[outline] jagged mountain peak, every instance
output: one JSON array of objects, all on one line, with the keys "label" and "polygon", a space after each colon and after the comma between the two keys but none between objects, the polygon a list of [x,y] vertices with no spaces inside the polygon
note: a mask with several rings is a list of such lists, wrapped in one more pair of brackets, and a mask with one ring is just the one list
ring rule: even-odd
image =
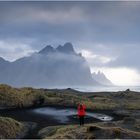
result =
[{"label": "jagged mountain peak", "polygon": [[56,49],[58,51],[64,53],[75,53],[72,43],[68,42],[66,43],[62,46],[63,45],[59,45]]},{"label": "jagged mountain peak", "polygon": [[54,52],[56,50],[50,45],[48,45],[40,51],[38,52],[41,54],[45,54]]},{"label": "jagged mountain peak", "polygon": [[96,73],[97,72],[92,73],[93,79],[94,79],[99,83],[103,85],[112,86],[113,84],[106,76],[103,72],[99,71]]},{"label": "jagged mountain peak", "polygon": [[104,73],[99,70],[100,71],[92,73],[94,76],[106,77]]},{"label": "jagged mountain peak", "polygon": [[50,45],[47,45],[46,47],[39,51],[39,54],[45,54],[57,52],[69,54],[76,54],[76,53],[72,44],[73,43],[68,42],[63,45],[59,45],[56,49]]}]

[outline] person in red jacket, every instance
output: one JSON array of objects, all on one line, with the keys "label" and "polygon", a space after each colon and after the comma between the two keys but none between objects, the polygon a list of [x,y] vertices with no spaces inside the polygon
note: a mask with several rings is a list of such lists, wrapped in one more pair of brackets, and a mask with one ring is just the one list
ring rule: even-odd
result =
[{"label": "person in red jacket", "polygon": [[84,117],[86,114],[85,110],[86,108],[85,104],[79,104],[78,107],[78,113],[79,121],[80,125],[84,125]]}]

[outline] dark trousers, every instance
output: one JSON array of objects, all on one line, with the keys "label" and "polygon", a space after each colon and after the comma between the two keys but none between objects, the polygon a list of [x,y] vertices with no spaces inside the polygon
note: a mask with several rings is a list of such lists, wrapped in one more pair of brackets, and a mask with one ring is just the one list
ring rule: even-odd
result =
[{"label": "dark trousers", "polygon": [[79,116],[79,121],[80,125],[84,125],[84,116]]}]

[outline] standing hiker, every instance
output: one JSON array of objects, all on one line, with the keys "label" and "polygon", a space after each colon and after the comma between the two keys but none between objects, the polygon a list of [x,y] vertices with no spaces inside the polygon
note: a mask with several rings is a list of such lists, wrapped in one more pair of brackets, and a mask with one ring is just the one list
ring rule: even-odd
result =
[{"label": "standing hiker", "polygon": [[79,121],[80,125],[84,125],[84,117],[86,113],[85,111],[86,107],[84,104],[79,104],[78,107],[78,113]]}]

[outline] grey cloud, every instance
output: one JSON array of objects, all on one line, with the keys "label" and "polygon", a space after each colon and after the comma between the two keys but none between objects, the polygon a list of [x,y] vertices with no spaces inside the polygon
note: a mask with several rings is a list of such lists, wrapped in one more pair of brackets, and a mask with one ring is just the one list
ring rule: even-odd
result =
[{"label": "grey cloud", "polygon": [[[41,38],[40,34],[50,34],[50,29],[52,34],[56,34],[56,30],[61,29],[61,34],[60,39],[64,38],[67,33],[71,35],[66,38],[71,38],[78,30],[83,33],[79,33],[79,37],[85,38],[85,40],[89,39],[95,41],[102,41],[106,42],[113,41],[111,42],[118,41],[138,41],[139,39],[138,24],[140,23],[140,19],[137,13],[140,12],[140,2],[132,2],[128,3],[120,2],[8,2],[1,2],[0,4],[2,8],[0,13],[3,13],[0,15],[1,21],[2,26],[3,24],[3,29],[0,29],[2,33],[7,35],[16,32],[20,33],[17,35],[23,36],[30,35],[39,33],[37,37]],[[132,40],[131,38],[134,33],[136,38]],[[10,32],[11,27],[13,30]],[[28,31],[30,28],[30,34]]]},{"label": "grey cloud", "polygon": [[[92,65],[93,69],[95,67],[100,67],[117,68],[125,67],[138,70],[139,72],[140,68],[140,62],[139,64],[140,54],[140,44],[121,44],[120,43],[113,45],[115,44],[92,44],[92,43],[88,45],[90,46],[83,45],[83,47],[80,43],[79,46],[82,46],[82,49],[86,49],[85,48],[91,53],[90,56],[88,56],[86,57],[91,67]],[[105,64],[104,62],[105,59]]]},{"label": "grey cloud", "polygon": [[140,57],[140,44],[133,44],[131,45],[126,45],[125,47],[125,45],[121,48],[120,49],[118,56],[119,57],[115,60],[110,62],[107,66],[112,67],[125,67],[134,68],[140,70],[140,65],[139,61]]},{"label": "grey cloud", "polygon": [[8,2],[0,1],[0,40],[6,41],[13,40],[17,40],[21,42],[21,44],[27,44],[34,50],[39,50],[47,44],[61,44],[68,41],[72,42],[77,49],[78,50],[85,48],[90,51],[96,54],[94,55],[106,56],[110,58],[118,58],[113,60],[107,64],[101,64],[99,59],[94,63],[93,61],[93,65],[95,64],[101,66],[112,67],[123,67],[121,66],[131,67],[139,69],[139,54],[140,50],[139,46],[140,42],[140,15],[139,17],[140,9],[140,2],[112,2],[114,1],[106,2],[80,2],[55,2],[46,2],[48,1],[40,2],[14,2]]}]

